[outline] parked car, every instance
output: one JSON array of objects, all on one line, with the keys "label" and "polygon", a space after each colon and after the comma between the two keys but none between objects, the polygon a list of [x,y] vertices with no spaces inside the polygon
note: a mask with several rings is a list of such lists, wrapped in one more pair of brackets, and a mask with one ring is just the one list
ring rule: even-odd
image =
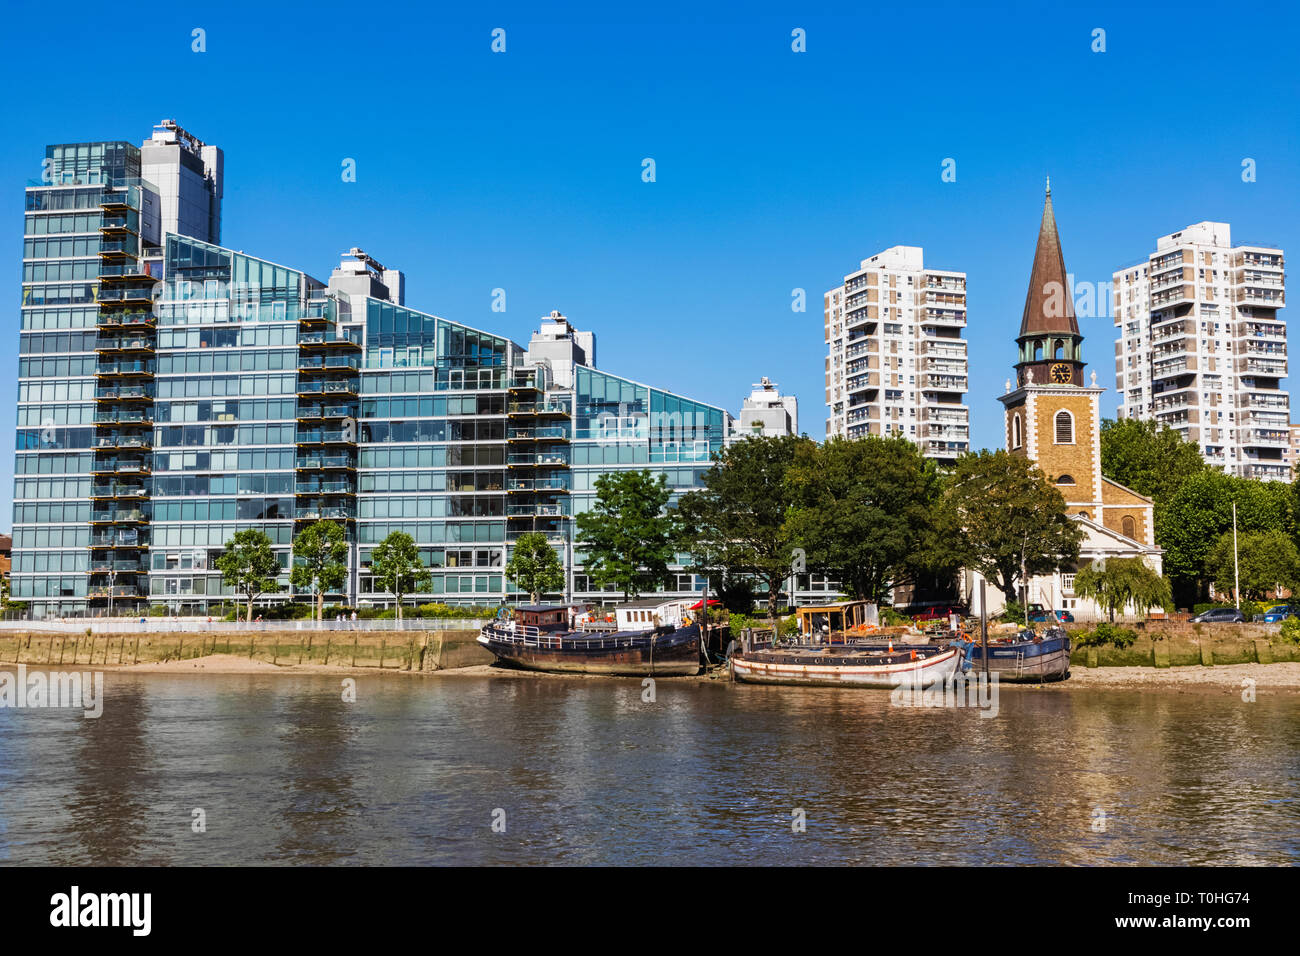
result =
[{"label": "parked car", "polygon": [[1055,622],[1072,623],[1076,620],[1069,610],[1045,610],[1041,604],[1031,604],[1029,608],[1028,619],[1030,623],[1042,623]]},{"label": "parked car", "polygon": [[1300,611],[1296,606],[1287,604],[1279,604],[1268,608],[1263,615],[1263,621],[1266,623],[1278,623],[1288,618],[1297,616]]},{"label": "parked car", "polygon": [[1192,623],[1244,623],[1246,619],[1245,615],[1237,608],[1211,608],[1192,618]]}]

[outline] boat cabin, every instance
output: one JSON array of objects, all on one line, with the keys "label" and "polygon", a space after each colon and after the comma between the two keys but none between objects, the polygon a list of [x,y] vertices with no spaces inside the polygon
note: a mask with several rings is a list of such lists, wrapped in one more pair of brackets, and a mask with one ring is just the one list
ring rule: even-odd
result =
[{"label": "boat cabin", "polygon": [[864,601],[848,601],[822,605],[801,607],[796,609],[800,638],[805,641],[820,641],[835,642],[849,636],[860,636],[879,631],[879,613],[875,603]]},{"label": "boat cabin", "polygon": [[570,609],[566,606],[532,605],[530,606],[519,606],[514,609],[513,620],[517,624],[529,627],[534,627],[541,631],[566,631],[569,627],[569,615]]},{"label": "boat cabin", "polygon": [[682,626],[683,619],[682,600],[665,602],[657,599],[650,600],[631,602],[614,609],[615,622],[618,631],[646,631],[661,627],[669,627],[676,628]]}]

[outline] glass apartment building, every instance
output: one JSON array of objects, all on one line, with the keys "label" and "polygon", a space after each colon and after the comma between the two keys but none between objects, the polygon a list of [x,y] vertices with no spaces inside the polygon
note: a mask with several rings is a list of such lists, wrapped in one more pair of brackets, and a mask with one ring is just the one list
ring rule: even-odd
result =
[{"label": "glass apartment building", "polygon": [[[503,575],[511,543],[528,530],[545,533],[565,561],[567,600],[614,600],[584,574],[573,518],[592,505],[596,477],[619,468],[662,472],[676,495],[695,487],[730,435],[731,419],[726,411],[596,369],[594,337],[552,312],[527,346],[405,306],[403,275],[354,248],[326,280],[220,246],[222,156],[167,120],[144,146],[113,142],[49,146],[42,177],[27,188],[19,371],[12,591],[37,616],[88,614],[161,604],[178,613],[207,613],[232,598],[213,562],[235,531],[257,527],[271,537],[284,570],[274,602],[294,598],[288,582],[293,536],[310,522],[331,519],[344,525],[350,544],[348,584],[330,599],[349,604],[386,604],[368,572],[372,548],[394,529],[413,535],[432,574],[430,588],[412,599],[487,605],[521,597]],[[679,568],[668,594],[697,594],[703,581]]]}]

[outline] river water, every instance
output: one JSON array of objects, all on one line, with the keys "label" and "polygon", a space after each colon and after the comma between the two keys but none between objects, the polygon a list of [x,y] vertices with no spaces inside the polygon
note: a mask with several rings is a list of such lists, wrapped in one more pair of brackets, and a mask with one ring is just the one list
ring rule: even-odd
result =
[{"label": "river water", "polygon": [[897,708],[888,691],[761,687],[660,679],[649,703],[638,680],[386,675],[357,679],[355,702],[344,702],[341,676],[213,676],[107,673],[103,717],[87,720],[80,711],[0,709],[0,864],[501,864],[1295,864],[1300,862],[1300,697],[1267,695],[1245,704],[1236,691],[1001,689],[997,716],[984,719],[976,709]]}]

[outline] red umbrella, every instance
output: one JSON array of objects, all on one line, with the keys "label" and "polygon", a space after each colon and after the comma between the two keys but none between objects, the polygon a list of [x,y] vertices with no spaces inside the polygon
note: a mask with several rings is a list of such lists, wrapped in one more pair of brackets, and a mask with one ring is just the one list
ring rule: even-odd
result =
[{"label": "red umbrella", "polygon": [[[713,599],[709,599],[708,602],[709,606],[718,606],[720,603],[720,601]],[[689,606],[688,609],[693,610],[699,609],[702,603],[697,601],[695,604]]]}]

